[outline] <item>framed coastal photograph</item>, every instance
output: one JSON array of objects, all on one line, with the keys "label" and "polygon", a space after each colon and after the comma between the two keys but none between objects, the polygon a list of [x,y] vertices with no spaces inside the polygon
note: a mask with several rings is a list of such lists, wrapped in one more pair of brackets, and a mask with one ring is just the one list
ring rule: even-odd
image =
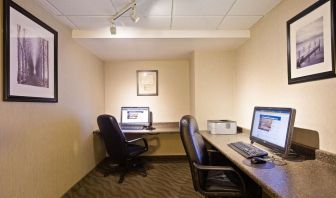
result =
[{"label": "framed coastal photograph", "polygon": [[4,101],[27,102],[58,102],[57,77],[57,51],[58,35],[56,31],[12,1],[8,0],[4,0],[4,74]]},{"label": "framed coastal photograph", "polygon": [[158,96],[158,70],[137,70],[137,96]]},{"label": "framed coastal photograph", "polygon": [[288,68],[288,84],[299,83],[335,77],[335,68],[334,64],[335,58],[335,48],[334,33],[335,14],[334,10],[335,6],[334,1],[326,0],[320,0],[291,19],[287,23],[287,46]]}]

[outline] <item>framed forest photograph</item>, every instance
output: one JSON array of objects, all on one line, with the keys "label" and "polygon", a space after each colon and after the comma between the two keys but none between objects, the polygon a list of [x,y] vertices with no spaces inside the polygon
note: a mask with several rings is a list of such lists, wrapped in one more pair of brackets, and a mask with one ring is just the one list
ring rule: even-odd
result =
[{"label": "framed forest photograph", "polygon": [[56,31],[12,1],[8,0],[4,0],[4,85],[4,101],[29,102],[58,102],[57,77],[57,51],[58,35]]}]

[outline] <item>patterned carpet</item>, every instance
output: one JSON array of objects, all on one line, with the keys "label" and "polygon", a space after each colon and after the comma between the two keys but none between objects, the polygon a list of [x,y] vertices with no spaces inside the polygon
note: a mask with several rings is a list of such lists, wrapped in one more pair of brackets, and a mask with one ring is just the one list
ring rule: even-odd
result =
[{"label": "patterned carpet", "polygon": [[106,163],[99,166],[85,177],[64,195],[63,198],[143,198],[198,198],[202,197],[200,194],[194,191],[188,163],[185,159],[180,159],[176,160],[156,160],[148,162],[146,166],[148,176],[146,178],[135,172],[128,174],[122,184],[118,184],[119,174],[115,173],[107,177],[104,177],[102,171],[107,167]]}]

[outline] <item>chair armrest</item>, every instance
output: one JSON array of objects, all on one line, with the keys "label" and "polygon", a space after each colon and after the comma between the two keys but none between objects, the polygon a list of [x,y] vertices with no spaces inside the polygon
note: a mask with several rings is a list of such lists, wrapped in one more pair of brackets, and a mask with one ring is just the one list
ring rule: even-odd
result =
[{"label": "chair armrest", "polygon": [[125,141],[128,143],[133,143],[138,141],[143,140],[145,148],[148,150],[148,143],[146,139],[142,137],[134,139]]},{"label": "chair armrest", "polygon": [[194,162],[193,164],[196,169],[201,170],[216,170],[227,171],[231,171],[235,172],[237,171],[232,168],[233,167],[225,166],[212,166],[204,165],[200,165]]},{"label": "chair armrest", "polygon": [[217,150],[211,149],[207,149],[207,152],[210,153],[219,153],[219,151]]},{"label": "chair armrest", "polygon": [[139,138],[132,139],[130,140],[126,140],[127,143],[131,143],[144,139],[141,137]]},{"label": "chair armrest", "polygon": [[241,188],[243,196],[244,198],[246,195],[246,188],[245,183],[242,176],[234,169],[232,167],[226,166],[213,166],[201,165],[194,162],[193,165],[197,170],[203,171],[210,170],[227,171],[235,173],[238,177],[240,181],[241,185]]},{"label": "chair armrest", "polygon": [[207,149],[209,160],[209,165],[213,165],[217,163],[215,162],[217,161],[213,160],[218,158],[214,158],[217,156],[222,158],[222,156],[221,152],[217,151],[219,150],[213,149]]}]

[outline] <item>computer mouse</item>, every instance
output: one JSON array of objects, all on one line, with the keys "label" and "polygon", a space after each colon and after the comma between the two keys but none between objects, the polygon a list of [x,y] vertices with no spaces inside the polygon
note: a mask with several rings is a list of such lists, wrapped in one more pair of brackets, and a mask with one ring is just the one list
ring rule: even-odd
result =
[{"label": "computer mouse", "polygon": [[252,158],[251,159],[251,164],[263,164],[267,162],[265,159],[258,157],[254,157]]}]

